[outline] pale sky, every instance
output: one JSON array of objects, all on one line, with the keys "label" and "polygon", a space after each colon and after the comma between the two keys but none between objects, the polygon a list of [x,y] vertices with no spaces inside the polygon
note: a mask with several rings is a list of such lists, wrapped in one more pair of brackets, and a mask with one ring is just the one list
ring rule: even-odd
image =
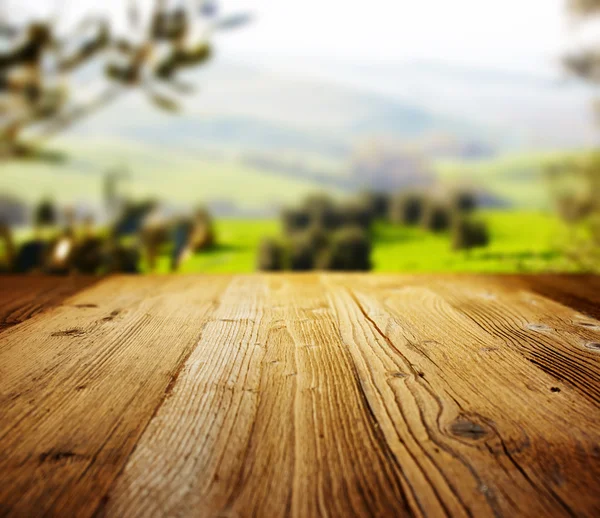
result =
[{"label": "pale sky", "polygon": [[[425,59],[506,69],[525,69],[532,63],[547,62],[564,53],[569,34],[564,0],[303,0],[221,0],[222,12],[251,11],[257,16],[252,25],[218,37],[218,50],[223,56],[267,58],[330,58],[346,61],[373,62],[394,62],[418,59]],[[123,12],[125,0],[0,0],[0,4],[9,4],[9,10],[48,10],[61,3],[74,17],[92,8]]]},{"label": "pale sky", "polygon": [[485,65],[495,68],[511,68],[539,60],[548,60],[563,53],[569,33],[564,0],[351,0],[230,0],[223,5],[250,9],[258,13],[255,25],[220,38],[219,45],[223,52],[299,57],[313,56],[349,60],[394,62],[409,59],[427,59]]}]

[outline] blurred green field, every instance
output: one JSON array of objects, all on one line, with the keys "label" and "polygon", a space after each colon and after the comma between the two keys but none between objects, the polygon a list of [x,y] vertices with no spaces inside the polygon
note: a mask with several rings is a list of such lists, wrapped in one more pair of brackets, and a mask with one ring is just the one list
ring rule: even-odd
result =
[{"label": "blurred green field", "polygon": [[[432,234],[419,228],[408,228],[379,222],[374,229],[374,247],[373,254],[374,270],[380,272],[482,272],[527,273],[577,270],[559,254],[560,244],[565,240],[566,228],[556,217],[542,212],[487,211],[480,215],[487,222],[491,235],[491,243],[488,247],[467,252],[452,252],[449,234]],[[195,255],[182,265],[181,272],[231,273],[255,271],[257,250],[261,237],[280,235],[280,222],[273,220],[221,220],[216,223],[218,244],[214,249]],[[159,273],[169,272],[169,262],[166,256],[159,261]]]},{"label": "blurred green field", "polygon": [[432,234],[417,228],[407,228],[384,224],[377,226],[375,233],[375,244],[373,259],[376,271],[389,272],[467,272],[528,273],[577,271],[574,267],[566,261],[560,252],[561,243],[564,243],[567,231],[563,223],[554,216],[539,212],[488,211],[481,214],[481,219],[486,220],[491,236],[490,246],[469,251],[451,251],[450,236],[446,234]]},{"label": "blurred green field", "polygon": [[[551,153],[510,155],[475,161],[438,161],[434,166],[440,180],[445,185],[463,184],[482,189],[510,206],[510,210],[491,210],[480,212],[482,218],[487,222],[492,238],[490,246],[468,252],[452,252],[449,234],[433,235],[418,228],[405,228],[383,223],[375,225],[373,260],[375,272],[528,272],[575,271],[575,266],[564,259],[559,251],[567,233],[562,223],[550,213],[550,193],[542,172],[547,165],[571,155],[561,152]],[[277,206],[292,204],[310,192],[320,191],[321,186],[317,183],[267,172],[236,162],[165,155],[162,151],[143,147],[136,151],[149,163],[143,175],[134,175],[126,184],[126,194],[136,200],[154,196],[192,205],[198,202],[214,200],[231,201],[235,206],[252,214],[275,212]],[[47,195],[64,204],[86,201],[84,193],[91,197],[86,200],[94,207],[102,204],[102,177],[98,169],[88,171],[83,163],[74,162],[69,165],[54,166],[35,163],[6,166],[0,178],[0,192],[12,193],[32,205]],[[181,268],[181,272],[255,272],[258,245],[262,237],[281,235],[280,226],[277,220],[238,219],[216,221],[217,246],[188,260]],[[85,149],[96,158],[107,155],[106,149],[113,149],[108,162],[127,164],[126,154],[101,142],[94,142],[94,146]],[[169,272],[169,259],[165,256],[160,258],[159,273]],[[337,169],[333,165],[324,163],[322,168],[330,174]],[[332,196],[341,194],[331,190]],[[128,146],[127,153],[134,153]]]}]

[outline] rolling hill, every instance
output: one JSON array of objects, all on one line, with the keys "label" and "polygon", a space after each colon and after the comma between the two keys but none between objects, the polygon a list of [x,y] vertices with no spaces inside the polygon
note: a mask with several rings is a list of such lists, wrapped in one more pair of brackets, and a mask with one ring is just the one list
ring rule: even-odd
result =
[{"label": "rolling hill", "polygon": [[108,168],[126,166],[132,174],[125,186],[132,197],[162,196],[178,204],[210,203],[234,214],[266,214],[308,192],[325,188],[341,194],[357,184],[348,178],[353,153],[362,143],[381,140],[417,150],[432,161],[442,178],[449,182],[464,179],[483,185],[510,203],[529,208],[546,205],[539,173],[540,158],[548,154],[542,150],[585,147],[593,141],[594,132],[588,112],[589,91],[577,85],[522,74],[481,71],[423,63],[411,63],[388,67],[325,64],[302,77],[273,72],[269,69],[218,61],[187,79],[200,85],[198,94],[189,98],[184,112],[176,117],[149,109],[147,101],[136,94],[127,95],[108,109],[79,124],[51,144],[51,148],[65,153],[69,160],[55,165],[41,163],[3,164],[0,174],[0,189],[32,202],[43,196],[53,196],[64,202],[101,205],[101,176]]}]

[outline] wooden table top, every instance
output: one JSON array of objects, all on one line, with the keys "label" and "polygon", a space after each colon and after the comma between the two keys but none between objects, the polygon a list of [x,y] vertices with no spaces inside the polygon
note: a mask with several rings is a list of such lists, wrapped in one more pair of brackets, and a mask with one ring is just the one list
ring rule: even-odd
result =
[{"label": "wooden table top", "polygon": [[0,516],[212,517],[427,516],[515,517],[600,516],[600,277],[512,276],[277,274],[271,275],[78,278],[0,277]]}]

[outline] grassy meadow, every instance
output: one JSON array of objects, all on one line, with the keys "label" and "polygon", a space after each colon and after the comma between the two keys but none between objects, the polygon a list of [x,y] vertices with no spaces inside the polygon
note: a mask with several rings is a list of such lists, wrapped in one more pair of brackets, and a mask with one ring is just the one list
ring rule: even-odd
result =
[{"label": "grassy meadow", "polygon": [[[451,238],[447,233],[435,234],[419,229],[379,223],[373,227],[373,258],[374,272],[527,272],[573,271],[575,267],[565,261],[560,252],[561,244],[565,242],[566,228],[551,212],[548,188],[543,179],[543,167],[552,161],[565,157],[564,153],[510,155],[482,160],[462,161],[439,161],[433,165],[442,185],[464,184],[479,187],[506,203],[507,208],[477,212],[487,224],[491,237],[490,246],[465,252],[451,251]],[[124,185],[126,194],[135,199],[157,197],[178,203],[193,204],[214,200],[228,201],[251,215],[265,209],[292,204],[306,194],[320,190],[324,187],[313,181],[251,167],[240,162],[206,158],[174,156],[165,157],[161,150],[144,147],[138,150],[148,163],[143,175],[135,173]],[[102,169],[86,170],[85,164],[74,162],[68,166],[32,163],[6,166],[0,177],[0,191],[13,194],[31,204],[50,195],[60,203],[85,202],[94,206],[102,205]],[[181,267],[181,272],[251,272],[256,270],[257,250],[262,238],[282,235],[278,219],[216,219],[217,246],[189,259]],[[319,168],[331,174],[345,174],[340,164],[322,163]],[[86,151],[99,161],[107,148],[100,143]],[[169,260],[166,254],[159,259],[159,273],[169,272]],[[107,163],[127,159],[115,151]],[[343,196],[342,192],[330,189],[332,196]],[[83,192],[92,198],[80,198]]]},{"label": "grassy meadow", "polygon": [[418,228],[410,228],[385,224],[378,225],[375,231],[375,245],[373,256],[375,270],[385,272],[466,272],[527,273],[557,271],[567,271],[573,268],[566,263],[559,251],[560,244],[564,241],[566,230],[561,222],[552,215],[539,212],[515,211],[486,211],[481,214],[481,219],[486,221],[490,232],[491,240],[487,247],[465,251],[452,251],[450,243],[450,237],[447,233],[433,234]]},{"label": "grassy meadow", "polygon": [[[527,273],[557,271],[573,271],[573,266],[565,262],[558,249],[565,236],[566,230],[561,222],[553,216],[541,212],[525,211],[487,211],[480,214],[489,226],[492,243],[487,247],[466,252],[451,251],[450,237],[447,233],[433,234],[418,228],[412,228],[378,222],[373,229],[374,237],[373,262],[375,272],[484,272]],[[280,235],[280,226],[277,220],[217,220],[216,225],[218,244],[213,249],[195,255],[182,265],[181,272],[186,273],[196,272],[219,273],[256,271],[257,246],[263,237]],[[159,273],[169,272],[169,260],[165,254],[159,262]]]}]

